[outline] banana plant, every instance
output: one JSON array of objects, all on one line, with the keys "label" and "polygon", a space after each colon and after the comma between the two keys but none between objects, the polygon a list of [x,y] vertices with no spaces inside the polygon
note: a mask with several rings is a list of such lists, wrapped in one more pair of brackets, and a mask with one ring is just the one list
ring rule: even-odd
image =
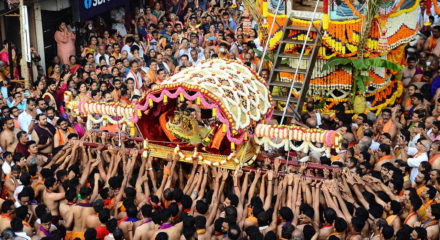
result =
[{"label": "banana plant", "polygon": [[357,88],[360,92],[365,93],[366,91],[366,83],[373,80],[372,78],[367,75],[369,70],[373,67],[378,67],[385,68],[389,70],[398,71],[402,71],[403,67],[393,62],[380,58],[371,58],[363,59],[355,58],[351,59],[347,58],[332,58],[323,66],[322,70],[327,71],[337,66],[351,66],[353,70],[353,86],[352,88],[353,96],[356,95]]}]

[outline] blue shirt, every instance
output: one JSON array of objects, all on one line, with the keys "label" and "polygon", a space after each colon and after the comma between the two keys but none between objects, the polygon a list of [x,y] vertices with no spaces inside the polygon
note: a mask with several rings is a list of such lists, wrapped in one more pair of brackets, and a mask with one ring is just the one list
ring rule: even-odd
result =
[{"label": "blue shirt", "polygon": [[233,21],[232,22],[230,18],[229,21],[229,25],[227,25],[224,21],[223,24],[226,28],[228,26],[230,30],[235,31],[237,27],[236,23]]},{"label": "blue shirt", "polygon": [[438,75],[433,81],[431,85],[431,95],[434,96],[435,96],[437,89],[440,88],[440,78]]},{"label": "blue shirt", "polygon": [[[16,106],[19,110],[21,110],[25,111],[26,109],[26,99],[24,99],[21,103]],[[8,101],[8,107],[11,108],[14,106],[15,102],[15,100],[9,103]]]}]

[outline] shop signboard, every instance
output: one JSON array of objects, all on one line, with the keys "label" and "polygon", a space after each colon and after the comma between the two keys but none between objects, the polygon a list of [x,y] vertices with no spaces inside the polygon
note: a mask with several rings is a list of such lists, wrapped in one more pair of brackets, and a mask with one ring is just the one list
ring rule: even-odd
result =
[{"label": "shop signboard", "polygon": [[131,0],[78,0],[80,17],[80,20],[83,21],[87,20],[97,15],[110,10],[117,7],[130,1]]}]

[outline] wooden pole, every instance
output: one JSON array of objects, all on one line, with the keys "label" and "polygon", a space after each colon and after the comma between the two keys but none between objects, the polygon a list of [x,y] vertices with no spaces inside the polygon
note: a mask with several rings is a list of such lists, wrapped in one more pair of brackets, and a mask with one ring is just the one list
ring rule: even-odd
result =
[{"label": "wooden pole", "polygon": [[[99,146],[103,145],[103,144],[94,143],[90,142],[83,142],[83,145],[87,147],[97,148]],[[242,170],[245,172],[255,172],[259,169],[255,168],[246,166],[243,166]],[[301,177],[312,178],[310,179],[315,180],[322,181],[326,179],[321,177],[308,176],[304,175]],[[142,149],[134,149],[137,150],[140,156],[141,154],[145,151]],[[125,148],[125,151],[128,153],[133,150],[133,148]],[[103,149],[103,150],[107,150],[110,145],[104,145]],[[266,173],[266,170],[262,169],[260,169],[260,170],[262,174]],[[287,173],[284,172],[279,172],[280,175],[283,176]],[[189,164],[191,162],[184,162],[182,163],[187,163]],[[121,149],[117,150],[120,151],[120,150]]]},{"label": "wooden pole", "polygon": [[[309,169],[313,169],[322,170],[327,169],[331,171],[334,170],[340,169],[341,168],[331,166],[318,164],[314,163],[307,163],[307,168]],[[301,165],[302,164],[296,161],[288,161],[285,159],[280,159],[280,163],[282,164],[286,164],[286,162],[288,166],[291,166],[300,167]],[[139,137],[127,137],[126,140],[141,142],[145,141],[144,140],[143,138]],[[274,160],[274,159],[269,158],[260,156],[255,160],[262,162],[266,161],[268,158],[273,164]],[[88,142],[84,142],[84,145],[94,147],[101,145],[102,144]],[[111,137],[118,136],[118,134],[114,133],[104,133],[107,135]],[[91,131],[99,134],[103,133],[102,131],[94,130]],[[142,154],[142,150],[139,150],[139,153]],[[149,142],[154,144],[154,141]]]}]

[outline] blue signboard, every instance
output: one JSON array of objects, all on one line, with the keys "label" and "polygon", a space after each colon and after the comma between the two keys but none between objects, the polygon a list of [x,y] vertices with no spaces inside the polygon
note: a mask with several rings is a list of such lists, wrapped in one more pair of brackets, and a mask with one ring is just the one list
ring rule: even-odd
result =
[{"label": "blue signboard", "polygon": [[79,7],[80,19],[82,21],[89,19],[97,15],[110,10],[117,7],[130,1],[131,0],[78,0]]}]

